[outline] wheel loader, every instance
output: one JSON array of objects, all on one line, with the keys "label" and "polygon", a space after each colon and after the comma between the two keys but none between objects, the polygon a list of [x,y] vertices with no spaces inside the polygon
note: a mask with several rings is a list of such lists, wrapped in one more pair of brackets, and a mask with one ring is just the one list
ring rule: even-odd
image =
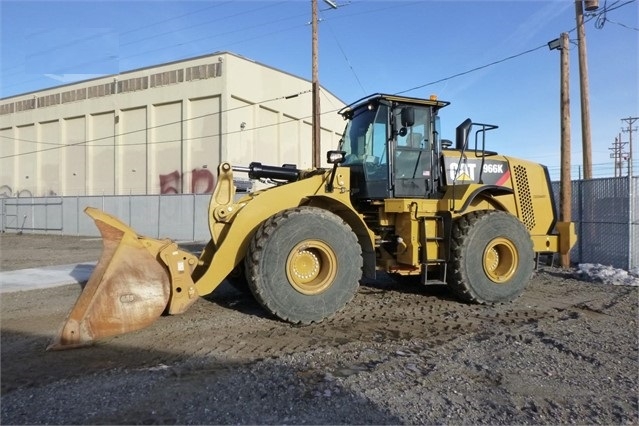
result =
[{"label": "wheel loader", "polygon": [[[513,301],[523,292],[532,275],[537,253],[567,253],[576,242],[573,223],[557,221],[548,171],[544,166],[494,153],[486,148],[486,133],[498,127],[466,120],[457,127],[454,142],[440,138],[439,110],[449,104],[434,97],[426,99],[374,93],[340,110],[347,123],[337,150],[327,152],[328,167],[302,170],[293,165],[270,166],[255,162],[244,168],[224,162],[218,166],[218,179],[210,200],[208,216],[211,239],[198,257],[181,249],[174,241],[143,237],[113,216],[90,207],[85,210],[92,217],[103,238],[104,248],[97,266],[49,349],[65,349],[89,345],[97,339],[145,328],[163,314],[183,314],[199,297],[212,293],[226,278],[243,282],[263,308],[276,318],[296,324],[310,324],[325,320],[344,308],[356,293],[362,276],[372,279],[380,272],[408,278],[404,280],[448,285],[463,303],[495,304]],[[236,197],[233,173],[242,173],[270,184],[267,188]]]}]

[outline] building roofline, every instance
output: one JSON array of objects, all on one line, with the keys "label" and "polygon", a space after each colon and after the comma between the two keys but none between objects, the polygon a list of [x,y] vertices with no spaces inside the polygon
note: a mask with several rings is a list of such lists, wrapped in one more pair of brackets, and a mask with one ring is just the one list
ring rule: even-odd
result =
[{"label": "building roofline", "polygon": [[[0,101],[5,101],[46,91],[63,88],[86,83],[103,79],[114,78],[125,75],[161,67],[178,64],[221,55],[230,55],[253,63],[291,76],[297,78],[311,82],[310,80],[269,65],[265,64],[230,51],[215,51],[217,52],[167,62],[163,63],[146,66],[113,74],[106,74],[102,76],[48,87],[32,91],[0,98]],[[331,92],[327,90],[327,92],[342,102],[345,103]],[[323,86],[322,90],[326,90]]]}]

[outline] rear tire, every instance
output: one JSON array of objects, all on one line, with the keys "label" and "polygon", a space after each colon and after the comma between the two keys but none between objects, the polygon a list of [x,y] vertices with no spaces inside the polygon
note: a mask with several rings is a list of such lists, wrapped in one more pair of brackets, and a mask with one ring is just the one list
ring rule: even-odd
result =
[{"label": "rear tire", "polygon": [[453,291],[464,301],[485,304],[502,303],[512,301],[521,295],[532,276],[534,268],[534,252],[530,235],[522,223],[513,215],[499,211],[486,211],[482,212],[474,212],[460,218],[454,225],[451,246],[451,271],[448,282]]},{"label": "rear tire", "polygon": [[259,227],[250,244],[245,261],[249,288],[259,303],[268,311],[280,319],[294,323],[307,324],[324,320],[342,309],[355,296],[362,273],[362,263],[361,248],[354,233],[342,219],[327,210],[313,207],[299,207],[280,212],[267,220]]}]

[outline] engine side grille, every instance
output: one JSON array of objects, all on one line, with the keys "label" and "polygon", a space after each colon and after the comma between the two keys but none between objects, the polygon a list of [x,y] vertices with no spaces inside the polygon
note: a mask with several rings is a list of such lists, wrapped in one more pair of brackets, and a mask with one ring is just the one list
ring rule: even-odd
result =
[{"label": "engine side grille", "polygon": [[525,167],[520,165],[514,166],[514,174],[517,193],[519,197],[519,203],[521,211],[521,219],[529,231],[535,227],[535,222],[534,211],[527,172]]}]

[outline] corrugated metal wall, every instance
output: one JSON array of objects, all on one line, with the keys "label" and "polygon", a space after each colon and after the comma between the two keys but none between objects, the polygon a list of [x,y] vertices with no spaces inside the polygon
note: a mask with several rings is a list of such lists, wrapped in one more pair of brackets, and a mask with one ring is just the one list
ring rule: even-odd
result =
[{"label": "corrugated metal wall", "polygon": [[[254,161],[277,165],[295,163],[301,168],[312,167],[311,82],[230,53],[219,53],[93,79],[0,100],[0,194],[25,197],[210,193],[213,187],[216,165],[223,161],[245,166]],[[321,152],[336,148],[344,127],[343,118],[336,113],[345,104],[322,88]]]},{"label": "corrugated metal wall", "polygon": [[99,237],[99,232],[92,219],[83,212],[87,206],[98,208],[116,217],[134,229],[138,234],[156,238],[170,238],[177,241],[208,241],[210,237],[208,225],[208,209],[210,194],[176,194],[172,195],[103,196],[49,197],[17,198],[2,198],[2,232],[44,233],[60,235]]}]

